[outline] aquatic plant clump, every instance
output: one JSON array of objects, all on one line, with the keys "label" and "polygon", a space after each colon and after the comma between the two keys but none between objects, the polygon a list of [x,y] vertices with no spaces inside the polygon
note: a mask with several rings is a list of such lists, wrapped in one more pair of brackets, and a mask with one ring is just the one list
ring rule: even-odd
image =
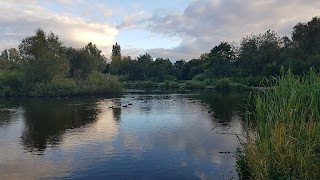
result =
[{"label": "aquatic plant clump", "polygon": [[286,73],[268,82],[272,89],[254,95],[254,105],[251,110],[248,109],[249,114],[246,119],[247,121],[247,143],[244,149],[244,156],[238,156],[238,170],[244,169],[241,165],[246,165],[247,172],[250,172],[250,177],[243,177],[241,178],[264,179],[320,179],[320,112],[319,108],[320,96],[320,75],[311,70],[305,76],[299,77],[292,74],[290,70]]}]

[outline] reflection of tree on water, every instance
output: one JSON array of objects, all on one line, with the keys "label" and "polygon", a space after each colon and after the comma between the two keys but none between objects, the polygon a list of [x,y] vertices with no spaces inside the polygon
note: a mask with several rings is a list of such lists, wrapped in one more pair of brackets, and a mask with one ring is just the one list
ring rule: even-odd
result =
[{"label": "reflection of tree on water", "polygon": [[242,93],[222,92],[218,92],[214,91],[210,92],[205,91],[204,93],[199,93],[198,98],[207,103],[210,104],[210,107],[213,112],[213,117],[220,123],[227,123],[231,122],[233,116],[238,112],[242,113],[243,109],[244,99],[244,97],[247,97],[247,93]]},{"label": "reflection of tree on water", "polygon": [[71,103],[66,100],[45,99],[39,100],[33,99],[25,105],[25,128],[22,134],[21,138],[23,146],[29,151],[35,151],[42,152],[47,148],[48,144],[53,145],[57,145],[61,140],[63,135],[66,131],[68,129],[78,128],[87,124],[92,123],[96,121],[96,117],[99,113],[96,104],[92,103],[86,104],[82,103],[76,104],[67,104]]},{"label": "reflection of tree on water", "polygon": [[112,111],[113,115],[113,119],[118,123],[120,123],[121,119],[121,108],[120,107],[118,108],[113,108]]},{"label": "reflection of tree on water", "polygon": [[14,119],[13,117],[19,114],[22,114],[23,110],[23,108],[12,98],[0,98],[0,103],[1,101],[0,108],[0,127],[6,124],[10,123],[10,121]]}]

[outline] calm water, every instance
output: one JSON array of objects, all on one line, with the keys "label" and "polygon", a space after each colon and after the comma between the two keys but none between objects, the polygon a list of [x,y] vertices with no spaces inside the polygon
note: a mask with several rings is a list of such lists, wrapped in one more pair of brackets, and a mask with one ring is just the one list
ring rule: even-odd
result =
[{"label": "calm water", "polygon": [[223,179],[238,178],[235,169],[235,160],[234,153],[239,144],[237,137],[226,133],[241,133],[242,127],[241,111],[243,100],[248,94],[220,93],[212,91],[190,94],[166,94],[156,93],[150,94],[130,93],[118,98],[100,97],[52,98],[20,98],[0,99],[0,179]]}]

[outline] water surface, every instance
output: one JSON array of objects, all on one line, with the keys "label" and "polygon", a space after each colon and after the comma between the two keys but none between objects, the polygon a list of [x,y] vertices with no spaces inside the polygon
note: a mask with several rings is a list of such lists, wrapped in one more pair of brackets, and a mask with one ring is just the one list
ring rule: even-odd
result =
[{"label": "water surface", "polygon": [[14,98],[0,99],[0,179],[7,179],[99,179],[225,179],[236,178],[234,153],[239,144],[238,138],[231,133],[241,133],[242,127],[241,111],[243,100],[248,94],[230,93],[220,93],[212,91],[197,93],[182,94],[172,93],[128,93],[121,97],[112,98],[108,97]]}]

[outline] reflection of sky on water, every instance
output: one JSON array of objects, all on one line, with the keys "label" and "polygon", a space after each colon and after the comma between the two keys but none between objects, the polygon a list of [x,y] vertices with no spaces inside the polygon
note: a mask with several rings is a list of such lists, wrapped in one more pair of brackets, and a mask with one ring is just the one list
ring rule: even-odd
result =
[{"label": "reflection of sky on water", "polygon": [[[194,179],[203,178],[207,179],[236,176],[234,169],[234,152],[239,144],[235,136],[220,133],[220,132],[241,133],[241,119],[237,110],[232,110],[232,118],[227,127],[220,124],[219,120],[215,120],[209,112],[211,107],[202,101],[191,99],[192,96],[174,94],[168,95],[144,95],[133,94],[115,99],[98,99],[85,101],[79,100],[66,100],[62,103],[53,102],[41,104],[44,108],[50,107],[50,111],[46,112],[49,117],[44,114],[41,115],[41,121],[27,118],[37,118],[34,114],[29,113],[36,108],[27,103],[17,111],[13,111],[5,124],[0,124],[0,136],[4,138],[0,139],[0,179],[26,179],[72,177],[83,179],[104,177],[117,178],[135,177],[139,179],[144,178],[189,178]],[[42,127],[49,129],[42,121],[57,121],[53,123],[47,123],[56,129],[45,132],[29,132],[37,131]],[[53,110],[59,110],[58,115],[54,115]],[[55,119],[61,117],[69,119],[65,120]],[[36,136],[44,136],[46,141]],[[230,151],[230,154],[220,152]]]}]

